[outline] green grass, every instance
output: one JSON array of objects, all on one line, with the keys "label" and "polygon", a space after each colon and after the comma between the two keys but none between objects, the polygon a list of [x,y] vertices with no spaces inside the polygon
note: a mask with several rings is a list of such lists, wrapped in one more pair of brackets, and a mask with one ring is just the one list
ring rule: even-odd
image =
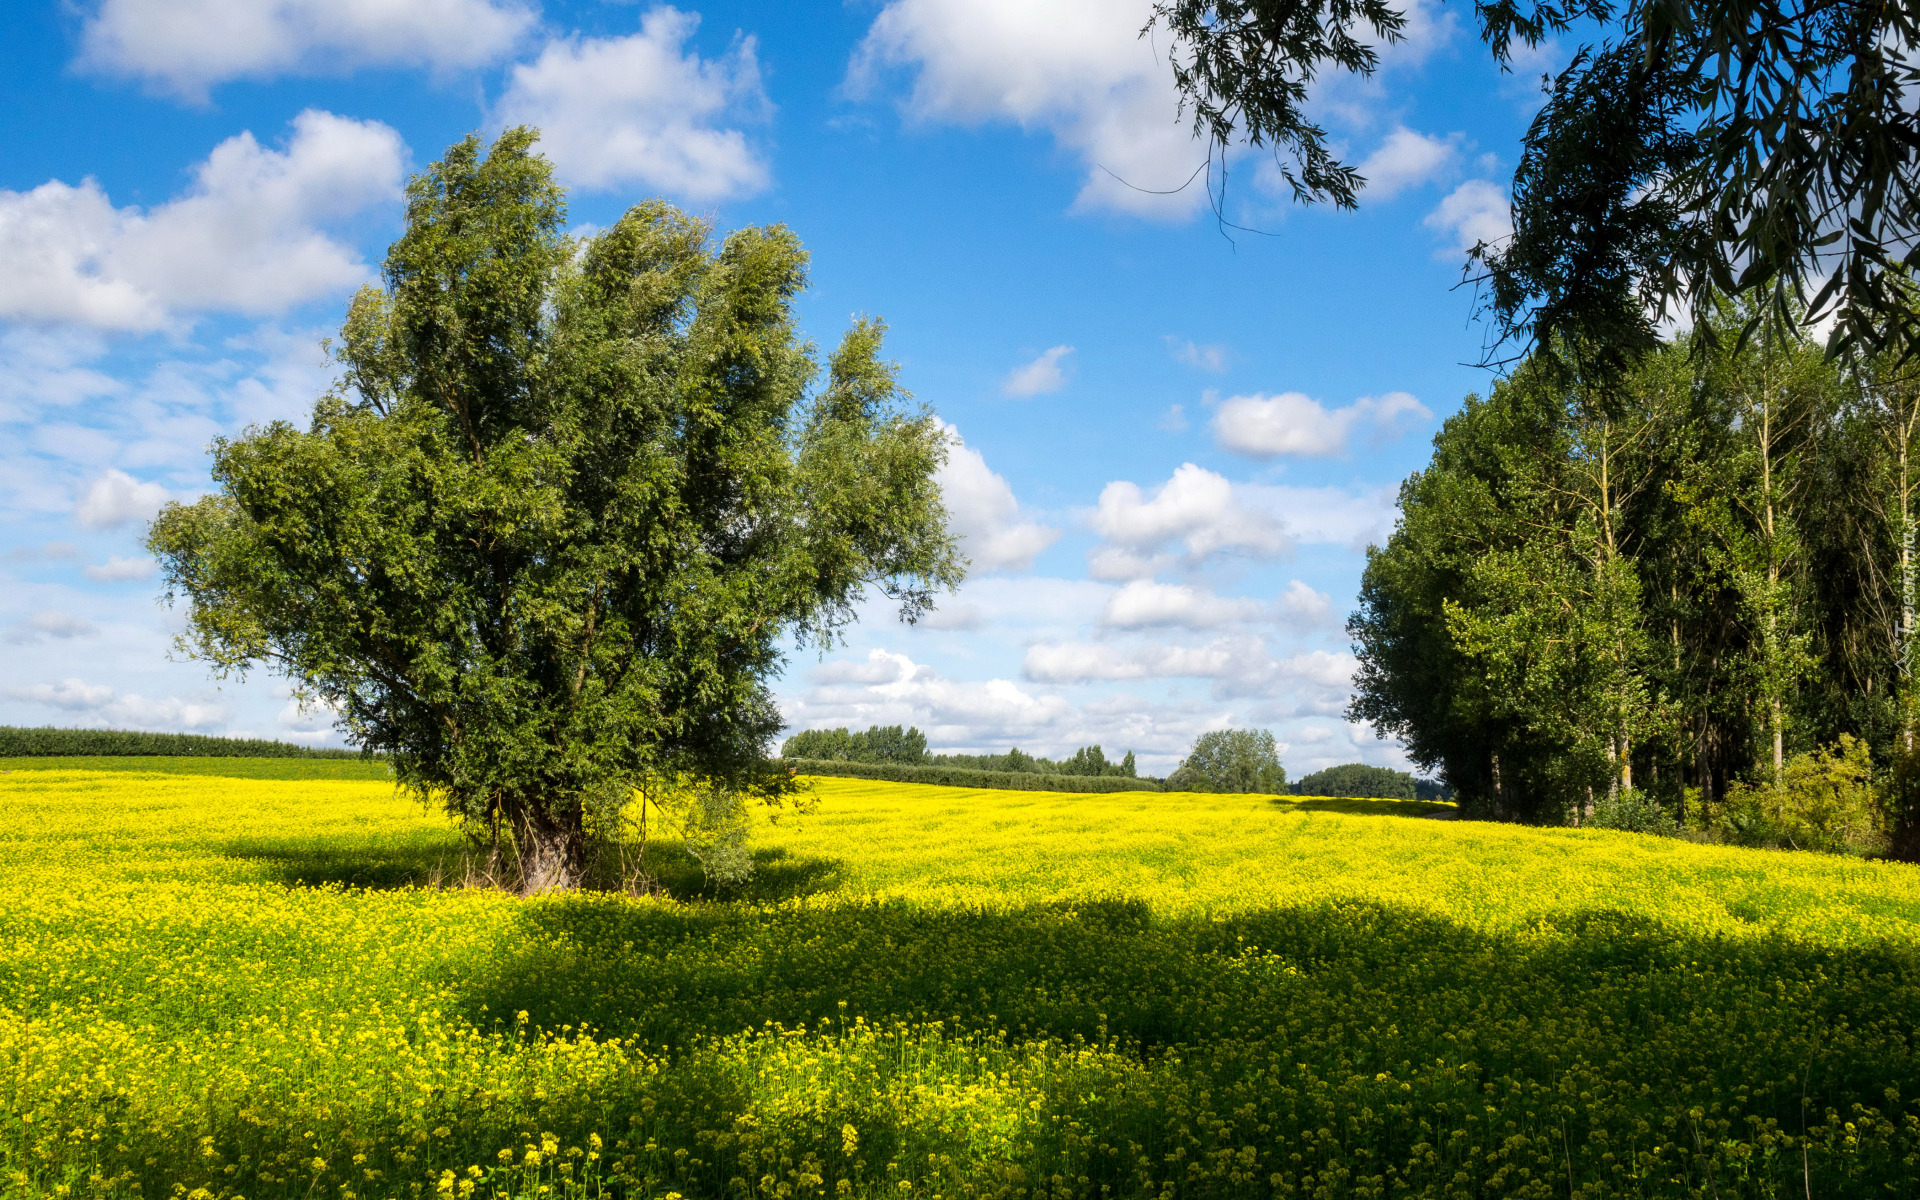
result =
[{"label": "green grass", "polygon": [[1920,871],[1903,866],[1579,831],[1410,818],[1418,803],[1139,793],[1080,796],[829,780],[816,814],[760,831],[760,874],[740,892],[716,895],[673,847],[656,848],[666,896],[512,899],[493,892],[416,886],[458,874],[461,843],[443,823],[370,781],[73,769],[70,764],[0,774],[0,1073],[0,1195],[293,1197],[619,1194],[639,1196],[1879,1196],[1920,1194],[1920,1064],[1912,1045],[1920,998]]}]

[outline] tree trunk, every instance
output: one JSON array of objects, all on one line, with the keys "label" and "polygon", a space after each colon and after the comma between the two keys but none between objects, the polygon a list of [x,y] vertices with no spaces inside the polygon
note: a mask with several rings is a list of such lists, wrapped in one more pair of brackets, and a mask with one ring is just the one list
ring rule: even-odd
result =
[{"label": "tree trunk", "polygon": [[584,829],[566,813],[555,814],[544,806],[528,804],[512,815],[514,845],[519,875],[519,893],[525,897],[547,892],[573,890],[580,885],[585,859]]}]

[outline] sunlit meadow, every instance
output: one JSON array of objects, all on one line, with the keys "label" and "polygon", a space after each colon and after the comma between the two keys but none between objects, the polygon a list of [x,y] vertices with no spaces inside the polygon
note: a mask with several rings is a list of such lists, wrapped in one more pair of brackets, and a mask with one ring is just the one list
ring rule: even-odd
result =
[{"label": "sunlit meadow", "polygon": [[1912,1043],[1920,1010],[1920,868],[1830,857],[1720,848],[1618,834],[1430,820],[1437,805],[1137,793],[1082,797],[820,779],[814,812],[758,830],[755,880],[717,894],[670,844],[651,852],[662,894],[514,897],[463,886],[463,846],[444,820],[395,795],[376,764],[290,760],[10,760],[0,771],[0,1195],[160,1197],[827,1196],[1891,1196],[1920,1194],[1920,1075]]}]

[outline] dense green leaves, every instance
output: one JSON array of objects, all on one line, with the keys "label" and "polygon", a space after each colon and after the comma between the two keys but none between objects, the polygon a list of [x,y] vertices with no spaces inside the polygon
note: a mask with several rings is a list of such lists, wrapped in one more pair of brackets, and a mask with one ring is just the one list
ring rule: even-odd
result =
[{"label": "dense green leaves", "polygon": [[1407,772],[1359,763],[1350,763],[1326,768],[1309,774],[1293,784],[1290,790],[1294,795],[1342,797],[1400,799],[1412,800],[1417,798],[1416,780]]},{"label": "dense green leaves", "polygon": [[1286,791],[1286,777],[1271,730],[1212,730],[1197,738],[1188,756],[1165,782],[1169,790],[1225,793],[1256,793],[1277,794]]},{"label": "dense green leaves", "polygon": [[806,280],[806,252],[784,227],[739,230],[714,246],[707,225],[658,201],[640,205],[591,239],[566,237],[562,197],[528,130],[510,130],[488,150],[469,137],[410,184],[406,231],[388,252],[383,284],[356,297],[341,334],[344,392],[321,398],[306,431],[281,422],[215,444],[215,495],[164,511],[150,534],[173,596],[189,602],[187,649],[227,671],[265,662],[292,678],[306,699],[332,707],[358,745],[391,752],[399,780],[497,837],[502,821],[532,885],[573,879],[594,820],[607,820],[642,776],[694,774],[729,788],[779,792],[762,754],[780,721],[767,690],[783,638],[830,639],[871,585],[894,597],[910,621],[962,572],[933,477],[945,454],[945,434],[931,416],[908,409],[880,352],[881,324],[860,319],[832,358],[825,388],[790,311]]},{"label": "dense green leaves", "polygon": [[1848,735],[1864,739],[1884,765],[1913,729],[1911,676],[1900,665],[1911,652],[1912,556],[1901,530],[1911,528],[1913,401],[1905,373],[1879,360],[1836,364],[1805,340],[1763,334],[1741,346],[1732,334],[1751,312],[1726,311],[1712,348],[1683,339],[1621,373],[1568,371],[1575,355],[1533,359],[1484,399],[1472,397],[1436,438],[1433,462],[1402,487],[1400,523],[1385,547],[1372,551],[1351,629],[1362,661],[1351,715],[1404,740],[1415,762],[1442,771],[1466,804],[1494,816],[1551,822],[1627,812],[1620,795],[1640,789],[1663,804],[1667,819],[1704,820],[1736,782],[1771,786],[1793,760]]}]

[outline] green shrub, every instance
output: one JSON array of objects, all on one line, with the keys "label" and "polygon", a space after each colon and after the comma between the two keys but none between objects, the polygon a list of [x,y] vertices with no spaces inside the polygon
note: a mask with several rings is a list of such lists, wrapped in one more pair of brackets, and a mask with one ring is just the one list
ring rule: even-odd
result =
[{"label": "green shrub", "polygon": [[1591,827],[1665,836],[1677,835],[1679,827],[1675,817],[1644,792],[1637,789],[1625,789],[1599,799],[1586,823]]},{"label": "green shrub", "polygon": [[1841,853],[1877,853],[1887,846],[1886,820],[1871,789],[1871,763],[1867,743],[1843,733],[1836,745],[1796,755],[1786,762],[1777,782],[1755,786],[1737,783],[1729,788],[1725,801],[1708,809],[1710,829],[1742,844],[1778,846]]},{"label": "green shrub", "polygon": [[42,727],[29,728],[0,726],[0,758],[100,756],[104,757],[151,756],[267,758],[272,757],[330,758],[360,758],[359,750],[317,749],[271,740],[170,733]]},{"label": "green shrub", "polygon": [[800,774],[1005,790],[1099,793],[1126,791],[1162,791],[1162,786],[1155,781],[1112,775],[1094,777],[1027,773],[1008,773],[937,765],[923,766],[786,758],[786,764]]}]

